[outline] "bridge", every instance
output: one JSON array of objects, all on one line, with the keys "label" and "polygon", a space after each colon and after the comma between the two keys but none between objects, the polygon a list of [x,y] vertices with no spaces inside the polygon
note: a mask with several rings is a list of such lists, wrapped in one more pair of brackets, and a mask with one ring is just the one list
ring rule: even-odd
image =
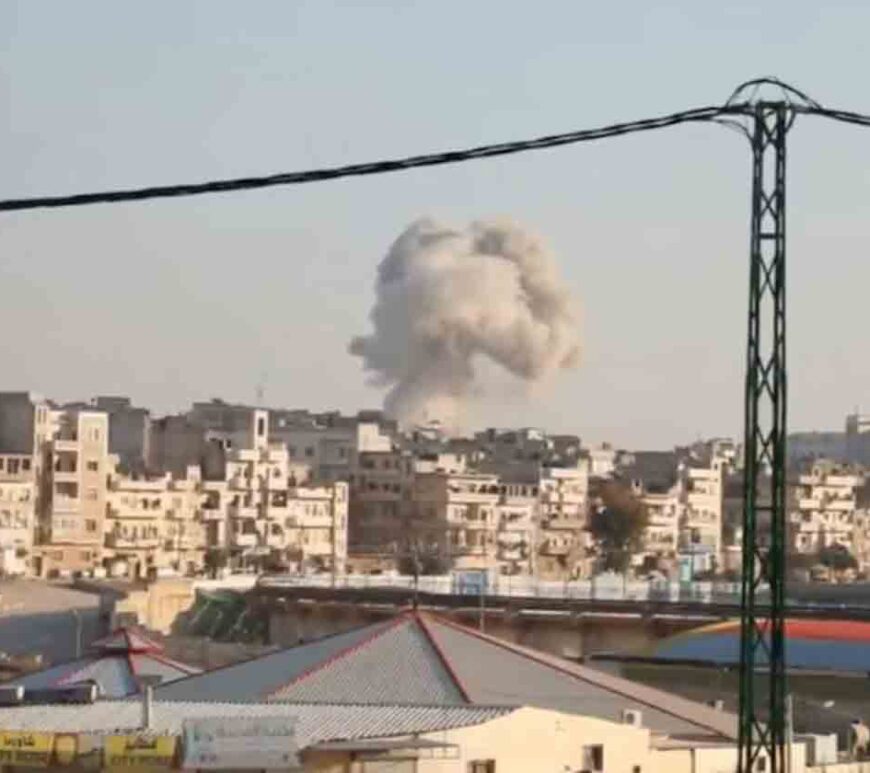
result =
[{"label": "bridge", "polygon": [[[420,577],[350,576],[293,577],[286,574],[260,577],[249,591],[249,607],[268,619],[270,641],[286,646],[360,625],[415,605],[436,611],[509,640],[573,658],[609,651],[642,651],[670,635],[712,622],[740,617],[739,585],[732,583],[668,583],[579,581],[560,583],[502,578],[486,588],[459,587],[451,577]],[[788,588],[787,609],[788,617],[870,621],[870,584],[848,585],[793,584]]]}]

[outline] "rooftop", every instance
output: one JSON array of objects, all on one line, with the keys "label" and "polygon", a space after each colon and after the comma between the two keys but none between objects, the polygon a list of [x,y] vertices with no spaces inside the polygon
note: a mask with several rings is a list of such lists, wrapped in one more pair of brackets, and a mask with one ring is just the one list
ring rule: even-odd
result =
[{"label": "rooftop", "polygon": [[20,686],[33,689],[56,687],[66,687],[85,682],[96,682],[101,695],[111,698],[119,698],[140,693],[143,677],[158,678],[165,683],[200,673],[197,669],[165,657],[159,644],[130,629],[120,628],[107,637],[94,642],[86,656],[57,664],[14,680],[3,686]]},{"label": "rooftop", "polygon": [[160,700],[337,703],[462,706],[477,705],[530,705],[619,722],[624,709],[641,709],[644,725],[656,732],[672,734],[702,733],[727,738],[736,737],[737,725],[735,716],[634,682],[492,637],[426,612],[410,611],[387,620],[157,687],[156,696]]}]

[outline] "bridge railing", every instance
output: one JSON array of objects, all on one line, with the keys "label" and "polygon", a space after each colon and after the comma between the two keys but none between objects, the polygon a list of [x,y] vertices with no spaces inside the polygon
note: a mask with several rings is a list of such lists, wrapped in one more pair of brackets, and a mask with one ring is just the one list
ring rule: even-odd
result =
[{"label": "bridge railing", "polygon": [[256,584],[265,588],[399,589],[412,590],[438,595],[456,595],[519,598],[542,598],[570,600],[691,602],[700,603],[740,603],[740,584],[731,582],[702,582],[680,583],[664,581],[640,581],[609,577],[561,582],[524,577],[498,577],[483,584],[460,582],[453,576],[423,576],[416,579],[412,576],[394,575],[263,575]]}]

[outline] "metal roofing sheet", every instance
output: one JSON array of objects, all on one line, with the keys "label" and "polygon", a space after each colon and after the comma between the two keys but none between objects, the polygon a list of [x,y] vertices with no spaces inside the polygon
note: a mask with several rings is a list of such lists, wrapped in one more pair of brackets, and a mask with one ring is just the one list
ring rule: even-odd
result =
[{"label": "metal roofing sheet", "polygon": [[391,620],[329,637],[184,679],[168,685],[160,685],[155,692],[156,697],[165,700],[197,700],[233,701],[258,700],[282,688],[307,671],[370,638],[391,625]]},{"label": "metal roofing sheet", "polygon": [[190,668],[174,662],[147,654],[130,654],[128,657],[135,676],[159,676],[163,682],[171,682],[200,672],[196,669]]},{"label": "metal roofing sheet", "polygon": [[42,671],[35,672],[9,682],[8,686],[22,686],[33,689],[69,685],[78,682],[89,680],[95,681],[99,686],[101,694],[107,697],[123,697],[137,692],[137,685],[126,658],[127,657],[85,658],[56,665]]},{"label": "metal roofing sheet", "polygon": [[734,715],[635,682],[572,663],[556,657],[499,640],[429,617],[425,623],[470,699],[476,703],[531,705],[618,721],[623,709],[640,709],[644,725],[657,732],[672,733],[691,733],[706,730],[728,737],[736,737],[737,725]]},{"label": "metal roofing sheet", "polygon": [[[385,737],[438,731],[484,723],[513,712],[513,707],[471,706],[423,706],[260,703],[256,704],[170,701],[155,701],[152,707],[152,722],[149,729],[156,734],[180,733],[184,719],[251,717],[293,717],[297,719],[297,740],[302,748],[326,741]],[[133,731],[141,728],[142,705],[140,701],[104,701],[88,705],[25,706],[0,709],[0,730],[17,730],[67,732],[92,732]]]},{"label": "metal roofing sheet", "polygon": [[302,676],[292,683],[270,696],[271,700],[373,703],[418,703],[460,704],[466,701],[426,635],[411,617],[403,617],[398,623],[383,630],[351,651]]}]

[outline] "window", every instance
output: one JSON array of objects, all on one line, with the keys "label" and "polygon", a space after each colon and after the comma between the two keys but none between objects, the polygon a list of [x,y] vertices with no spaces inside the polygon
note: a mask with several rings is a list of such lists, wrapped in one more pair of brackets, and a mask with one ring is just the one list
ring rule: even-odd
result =
[{"label": "window", "polygon": [[473,760],[468,763],[468,773],[496,773],[496,765],[495,760]]},{"label": "window", "polygon": [[257,436],[262,438],[265,434],[265,420],[262,416],[257,419]]},{"label": "window", "polygon": [[97,528],[97,524],[96,520],[92,519],[87,519],[85,522],[87,532],[96,532]]},{"label": "window", "polygon": [[29,471],[31,468],[31,460],[29,459],[25,459],[21,460],[21,467],[22,471]]},{"label": "window", "polygon": [[309,446],[305,448],[305,456],[308,457],[313,457],[314,455],[314,448]]},{"label": "window", "polygon": [[17,474],[19,470],[19,460],[15,459],[9,459],[7,463],[7,471],[11,474]]},{"label": "window", "polygon": [[87,471],[95,472],[99,472],[99,460],[88,460],[86,464]]},{"label": "window", "polygon": [[582,747],[582,766],[581,771],[584,773],[602,773],[604,769],[603,760],[603,745],[598,744],[596,745],[586,745]]}]

